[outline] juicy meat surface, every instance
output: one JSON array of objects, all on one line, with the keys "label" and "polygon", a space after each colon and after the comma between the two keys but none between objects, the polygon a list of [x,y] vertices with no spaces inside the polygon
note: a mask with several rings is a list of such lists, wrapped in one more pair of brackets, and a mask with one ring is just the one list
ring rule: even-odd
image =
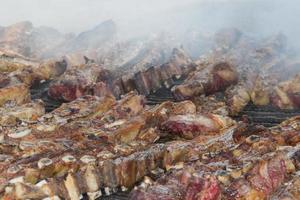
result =
[{"label": "juicy meat surface", "polygon": [[183,84],[173,87],[172,90],[175,98],[179,100],[185,99],[189,99],[195,96],[201,96],[199,95],[204,94],[208,95],[216,92],[225,90],[229,86],[237,83],[238,79],[238,74],[235,68],[231,65],[225,62],[222,63],[218,63],[214,65],[208,66],[196,72],[193,76],[188,78]]}]

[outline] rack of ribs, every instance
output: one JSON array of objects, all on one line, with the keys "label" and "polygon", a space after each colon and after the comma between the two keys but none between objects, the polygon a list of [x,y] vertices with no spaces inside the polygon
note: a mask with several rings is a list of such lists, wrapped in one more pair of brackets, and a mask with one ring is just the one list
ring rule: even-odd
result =
[{"label": "rack of ribs", "polygon": [[[145,176],[157,173],[161,169],[168,169],[178,161],[188,159],[184,154],[186,150],[177,146],[192,147],[197,143],[190,141],[176,141],[163,144],[154,144],[161,135],[159,129],[162,122],[167,121],[171,116],[183,114],[195,114],[196,108],[192,102],[188,101],[176,103],[168,102],[152,108],[145,107],[144,97],[132,92],[117,101],[112,96],[104,97],[86,96],[64,104],[59,108],[38,118],[38,123],[22,124],[3,129],[1,147],[1,187],[1,193],[5,198],[30,199],[37,199],[51,197],[57,197],[67,199],[80,199],[82,194],[87,194],[93,200],[102,193],[110,194],[120,190],[126,190],[131,188]],[[176,156],[171,149],[176,149]]]},{"label": "rack of ribs", "polygon": [[[208,140],[204,143],[190,144],[182,148],[185,152],[183,155],[190,158],[182,164],[174,159],[176,163],[167,174],[155,181],[148,178],[131,192],[131,199],[209,199],[213,200],[220,199],[271,199],[277,199],[280,197],[290,199],[297,199],[299,193],[297,180],[299,168],[299,143],[292,144],[287,140],[282,139],[288,137],[292,131],[299,136],[299,118],[294,118],[283,123],[274,129],[280,132],[275,133],[273,129],[269,130],[256,129],[249,134],[250,128],[242,131],[248,137],[238,140],[234,139],[242,132],[240,128],[236,129],[233,133],[227,134],[227,142],[219,139],[220,145],[215,145],[218,143],[214,138],[212,143]],[[283,138],[276,140],[274,138],[281,134]],[[257,135],[253,135],[256,131]],[[209,144],[213,146],[206,146]],[[290,185],[283,183],[289,183]]]},{"label": "rack of ribs", "polygon": [[187,78],[185,82],[181,85],[175,86],[172,89],[174,96],[177,100],[188,99],[204,94],[207,95],[212,94],[216,92],[225,90],[228,87],[237,83],[238,79],[238,74],[234,66],[233,66],[225,62],[221,62],[213,65],[209,65],[203,69],[201,69]]}]

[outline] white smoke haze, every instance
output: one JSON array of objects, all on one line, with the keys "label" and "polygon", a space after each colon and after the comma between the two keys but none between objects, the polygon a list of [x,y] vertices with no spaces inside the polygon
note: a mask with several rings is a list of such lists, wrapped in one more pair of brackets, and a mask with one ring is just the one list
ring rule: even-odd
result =
[{"label": "white smoke haze", "polygon": [[223,27],[236,27],[250,34],[266,35],[281,32],[287,35],[289,39],[295,44],[300,44],[298,37],[300,33],[299,19],[300,15],[300,2],[297,0],[150,0],[44,0],[0,0],[0,26],[6,26],[21,21],[27,20],[32,22],[35,26],[39,26],[43,25],[53,27],[64,33],[72,32],[77,33],[90,29],[105,20],[111,19],[117,24],[118,28],[119,34],[128,37],[147,34],[156,33],[164,31],[179,34],[196,29],[205,32],[214,31]]}]

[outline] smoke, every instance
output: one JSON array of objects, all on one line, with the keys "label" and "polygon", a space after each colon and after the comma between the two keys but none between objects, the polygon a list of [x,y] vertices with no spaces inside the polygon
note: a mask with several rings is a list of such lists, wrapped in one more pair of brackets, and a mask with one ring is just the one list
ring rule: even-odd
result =
[{"label": "smoke", "polygon": [[169,18],[165,14],[180,7],[194,4],[198,0],[187,0],[183,1],[179,0],[154,0],[150,1],[144,0],[66,0],[27,0],[23,1],[15,0],[0,0],[0,10],[1,14],[0,23],[2,25],[8,25],[20,21],[28,20],[32,22],[36,25],[47,25],[58,29],[63,32],[79,32],[90,28],[98,24],[107,19],[111,19],[123,26],[130,26],[135,23],[142,24],[147,22],[149,26],[161,20],[165,21],[165,18]]},{"label": "smoke", "polygon": [[20,21],[29,20],[36,26],[44,25],[53,27],[65,33],[70,32],[78,33],[91,28],[105,20],[110,19],[115,21],[121,34],[125,36],[134,36],[165,31],[177,34],[196,29],[205,32],[211,32],[223,27],[236,27],[250,34],[265,35],[280,32],[286,34],[293,43],[300,44],[298,37],[300,30],[298,20],[300,16],[300,2],[296,0],[183,0],[88,0],[0,0],[0,25],[8,25]]}]

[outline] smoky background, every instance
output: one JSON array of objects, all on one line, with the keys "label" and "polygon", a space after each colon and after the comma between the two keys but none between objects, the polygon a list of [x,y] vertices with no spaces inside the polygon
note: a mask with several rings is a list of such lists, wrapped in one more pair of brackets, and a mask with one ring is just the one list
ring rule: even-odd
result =
[{"label": "smoky background", "polygon": [[300,33],[299,19],[300,15],[300,1],[296,0],[184,0],[117,0],[11,0],[0,0],[0,26],[6,26],[21,21],[27,20],[32,22],[36,26],[48,26],[53,27],[64,33],[74,32],[76,34],[86,30],[90,29],[105,20],[112,19],[117,25],[119,37],[134,37],[165,32],[183,36],[187,33],[195,30],[209,34],[223,27],[235,27],[249,34],[261,37],[280,32],[287,35],[288,43],[298,48],[300,45],[299,37]]}]

